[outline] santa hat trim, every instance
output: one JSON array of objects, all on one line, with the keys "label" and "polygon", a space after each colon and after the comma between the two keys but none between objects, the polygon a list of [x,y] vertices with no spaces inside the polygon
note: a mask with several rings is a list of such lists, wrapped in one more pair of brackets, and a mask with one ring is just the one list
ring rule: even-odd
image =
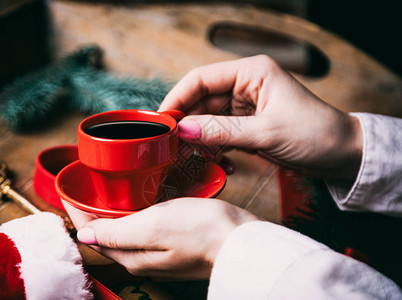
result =
[{"label": "santa hat trim", "polygon": [[0,226],[0,231],[4,233],[15,245],[16,249],[20,256],[19,271],[23,280],[27,300],[59,299],[91,299],[92,297],[86,275],[84,273],[81,263],[81,258],[79,253],[77,247],[64,228],[62,219],[54,214],[48,213],[41,213],[7,222]]}]

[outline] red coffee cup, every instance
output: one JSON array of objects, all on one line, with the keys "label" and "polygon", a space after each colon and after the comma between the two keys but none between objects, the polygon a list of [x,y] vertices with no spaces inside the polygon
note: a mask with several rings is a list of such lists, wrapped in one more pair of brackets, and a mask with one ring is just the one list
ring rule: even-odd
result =
[{"label": "red coffee cup", "polygon": [[[177,121],[183,117],[183,113],[176,111],[159,112],[143,110],[119,110],[101,113],[88,117],[79,124],[77,132],[78,142],[78,155],[80,160],[89,170],[100,202],[110,208],[124,210],[138,210],[151,206],[157,202],[165,178],[177,155],[178,147]],[[159,124],[163,131],[154,128],[154,124]],[[145,129],[148,130],[147,125],[151,126],[149,132],[144,135]],[[135,124],[146,124],[139,126],[137,131]],[[126,128],[124,124],[128,124]]]}]

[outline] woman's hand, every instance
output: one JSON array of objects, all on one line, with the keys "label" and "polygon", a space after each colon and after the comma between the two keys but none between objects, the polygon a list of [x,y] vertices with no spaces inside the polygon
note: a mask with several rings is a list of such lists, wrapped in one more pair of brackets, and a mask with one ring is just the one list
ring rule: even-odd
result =
[{"label": "woman's hand", "polygon": [[131,273],[138,276],[145,276],[160,279],[208,279],[217,254],[225,239],[232,230],[243,223],[259,219],[247,211],[220,200],[214,199],[188,198],[181,198],[155,205],[126,217],[115,219],[97,219],[85,224],[86,220],[81,220],[82,216],[73,209],[68,211],[74,223],[85,227],[78,231],[77,237],[83,243],[99,245],[94,247],[101,253],[123,265]]},{"label": "woman's hand", "polygon": [[256,152],[260,155],[280,165],[302,171],[309,175],[314,175],[344,179],[354,179],[360,166],[362,147],[362,136],[359,121],[355,118],[330,106],[314,95],[269,57],[260,55],[252,57],[200,67],[187,74],[169,93],[160,106],[160,110],[177,109],[190,115],[179,122],[179,133],[181,138],[189,142],[203,144],[209,147],[224,146],[232,146]]}]

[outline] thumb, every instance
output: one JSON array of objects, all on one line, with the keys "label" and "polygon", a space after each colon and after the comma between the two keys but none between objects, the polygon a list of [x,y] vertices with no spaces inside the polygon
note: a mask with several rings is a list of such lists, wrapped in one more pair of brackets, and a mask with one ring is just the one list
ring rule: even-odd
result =
[{"label": "thumb", "polygon": [[224,145],[249,148],[259,147],[257,146],[262,142],[257,136],[257,132],[259,120],[254,116],[226,116],[204,115],[196,115],[192,116],[189,116],[181,120],[178,124],[179,134],[180,138],[192,143],[198,143],[208,145]]},{"label": "thumb", "polygon": [[147,240],[147,236],[141,228],[144,229],[144,222],[137,222],[131,215],[126,217],[115,219],[99,218],[87,223],[84,227],[78,230],[77,235],[78,240],[84,244],[95,245],[115,249],[141,249],[145,247],[143,246],[148,244],[147,248],[152,246]]},{"label": "thumb", "polygon": [[116,238],[115,232],[116,224],[113,219],[97,219],[87,223],[87,224],[82,228],[77,231],[77,239],[81,242],[85,244],[93,245],[97,245],[106,247],[113,248],[119,247],[120,242],[117,241],[121,239]]}]

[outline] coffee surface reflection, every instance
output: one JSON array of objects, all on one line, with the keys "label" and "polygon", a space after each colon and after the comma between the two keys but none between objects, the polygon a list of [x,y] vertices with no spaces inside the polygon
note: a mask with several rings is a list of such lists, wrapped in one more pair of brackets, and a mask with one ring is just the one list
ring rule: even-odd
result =
[{"label": "coffee surface reflection", "polygon": [[89,135],[100,138],[113,139],[137,139],[158,136],[169,132],[170,128],[163,124],[153,122],[141,121],[114,121],[112,122],[105,122],[89,126],[84,129],[84,132]]}]

